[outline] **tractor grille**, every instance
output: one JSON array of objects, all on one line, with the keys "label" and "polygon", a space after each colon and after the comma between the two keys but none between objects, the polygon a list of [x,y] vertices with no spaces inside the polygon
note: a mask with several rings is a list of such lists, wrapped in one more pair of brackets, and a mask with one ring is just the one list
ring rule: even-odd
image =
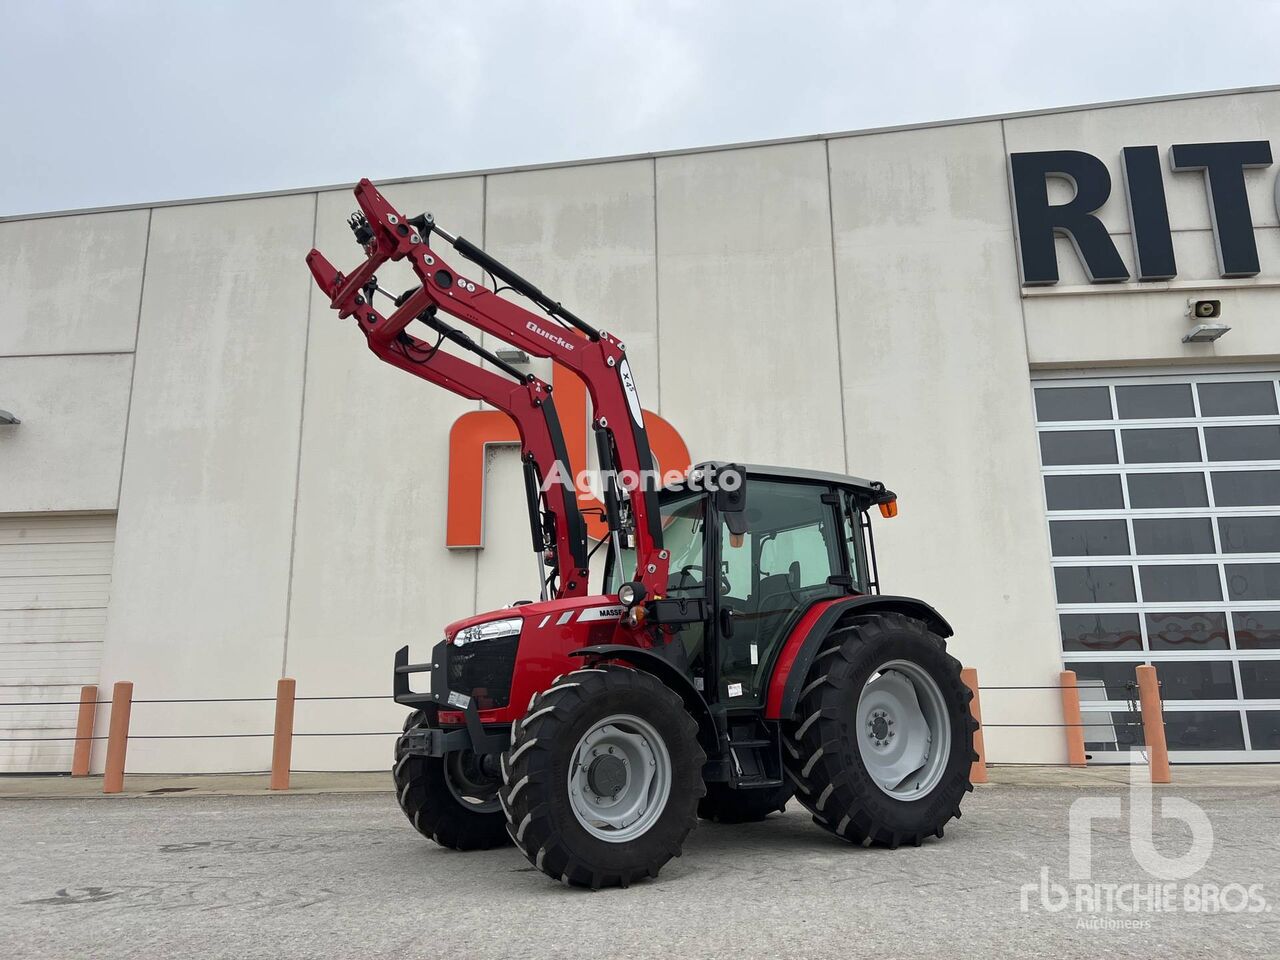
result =
[{"label": "tractor grille", "polygon": [[460,647],[450,646],[448,650],[447,676],[449,689],[463,693],[475,699],[478,710],[505,707],[509,701],[511,684],[519,637],[514,635],[470,643]]}]

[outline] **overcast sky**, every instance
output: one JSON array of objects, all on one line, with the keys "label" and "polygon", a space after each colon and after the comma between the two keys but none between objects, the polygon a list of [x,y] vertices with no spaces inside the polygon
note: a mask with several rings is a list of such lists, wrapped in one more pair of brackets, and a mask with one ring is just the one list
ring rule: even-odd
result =
[{"label": "overcast sky", "polygon": [[1271,0],[1127,2],[964,2],[681,0],[579,0],[575,2],[380,0],[1,0],[5,36],[0,75],[0,215],[275,189],[677,148],[1276,82],[1280,4]]}]

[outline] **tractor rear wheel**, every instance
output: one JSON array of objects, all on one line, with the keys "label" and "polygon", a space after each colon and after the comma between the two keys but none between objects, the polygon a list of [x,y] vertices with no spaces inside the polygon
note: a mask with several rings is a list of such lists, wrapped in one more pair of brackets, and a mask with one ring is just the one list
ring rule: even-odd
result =
[{"label": "tractor rear wheel", "polygon": [[807,675],[794,720],[784,732],[784,764],[797,789],[796,796],[820,826],[851,842],[895,848],[904,843],[918,845],[928,836],[942,837],[945,823],[960,816],[960,801],[972,788],[969,779],[976,726],[968,707],[973,694],[960,678],[961,663],[946,653],[944,641],[919,621],[897,614],[872,614],[844,619],[826,638]]},{"label": "tractor rear wheel", "polygon": [[707,784],[707,793],[698,804],[698,816],[702,819],[730,824],[764,821],[771,813],[785,811],[786,803],[795,793],[790,783],[782,787],[753,789],[733,789],[722,783]]},{"label": "tractor rear wheel", "polygon": [[705,789],[701,775],[705,755],[697,740],[698,728],[679,697],[651,674],[619,665],[581,669],[562,676],[532,699],[525,717],[515,725],[510,747],[502,757],[503,786],[498,795],[508,818],[508,831],[519,848],[536,868],[568,885],[589,887],[624,886],[644,877],[655,877],[669,858],[679,855],[685,838],[696,823],[696,806]]},{"label": "tractor rear wheel", "polygon": [[[478,756],[470,751],[456,751],[444,757],[424,757],[406,754],[406,735],[397,739],[393,777],[398,803],[416,830],[442,846],[460,850],[488,849],[509,844],[505,820],[497,795],[499,776],[497,760]],[[425,713],[417,710],[406,719],[404,731],[428,725]]]}]

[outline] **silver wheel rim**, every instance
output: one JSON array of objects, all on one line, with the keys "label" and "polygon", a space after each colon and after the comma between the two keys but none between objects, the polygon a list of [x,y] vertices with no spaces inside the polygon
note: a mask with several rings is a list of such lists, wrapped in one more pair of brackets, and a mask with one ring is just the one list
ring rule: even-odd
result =
[{"label": "silver wheel rim", "polygon": [[906,660],[893,660],[881,665],[864,686],[859,697],[856,714],[856,732],[859,751],[871,779],[882,792],[895,799],[909,801],[928,795],[937,785],[945,771],[951,748],[951,722],[945,699],[936,681],[922,666]]},{"label": "silver wheel rim", "polygon": [[501,807],[498,797],[499,779],[483,780],[474,775],[466,763],[468,751],[456,751],[445,756],[443,765],[446,784],[454,797],[462,806],[475,813],[491,813],[499,811]]},{"label": "silver wheel rim", "polygon": [[567,785],[571,809],[580,825],[594,837],[610,842],[627,842],[646,833],[662,814],[671,793],[672,773],[670,756],[663,739],[649,722],[633,715],[619,714],[600,720],[581,738],[571,754]]}]

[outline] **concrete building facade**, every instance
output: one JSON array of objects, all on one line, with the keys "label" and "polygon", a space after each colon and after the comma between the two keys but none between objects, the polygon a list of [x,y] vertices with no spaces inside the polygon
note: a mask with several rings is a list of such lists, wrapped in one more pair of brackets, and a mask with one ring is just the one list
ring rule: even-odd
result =
[{"label": "concrete building facade", "polygon": [[[1054,685],[1065,662],[1096,685],[1094,755],[1104,760],[1131,739],[1125,681],[1142,661],[1162,671],[1174,760],[1280,760],[1280,222],[1269,142],[1280,135],[1280,88],[1263,88],[568,164],[411,179],[384,185],[389,200],[474,240],[595,324],[624,336],[644,404],[679,430],[693,458],[788,464],[882,479],[900,495],[901,516],[876,527],[884,589],[928,599],[955,624],[954,653],[980,672],[991,761],[1061,762],[1060,703]],[[300,697],[386,696],[394,649],[427,650],[445,622],[537,594],[515,448],[487,448],[483,547],[449,549],[445,536],[451,426],[476,406],[381,364],[314,292],[302,256],[315,244],[341,267],[359,259],[344,221],[354,201],[345,187],[15,218],[0,222],[0,405],[22,422],[0,426],[0,770],[67,769],[68,742],[74,723],[74,709],[38,705],[75,699],[79,684],[133,680],[138,701],[246,698],[234,703],[137,703],[128,766],[135,771],[234,771],[268,767],[269,737],[184,738],[269,732],[275,679],[295,676]],[[296,729],[294,757],[297,770],[385,767],[403,711],[386,700],[304,700]],[[1188,300],[1218,300],[1225,336],[1189,343]]]}]

